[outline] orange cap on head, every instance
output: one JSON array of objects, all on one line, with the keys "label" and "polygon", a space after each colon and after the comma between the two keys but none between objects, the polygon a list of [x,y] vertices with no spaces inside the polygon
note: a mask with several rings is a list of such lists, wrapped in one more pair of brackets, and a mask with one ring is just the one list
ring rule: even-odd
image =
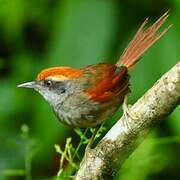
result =
[{"label": "orange cap on head", "polygon": [[49,79],[60,80],[65,80],[70,79],[76,77],[77,77],[81,74],[81,70],[75,69],[68,67],[54,67],[46,69],[45,69],[41,71],[38,75],[36,79],[39,80]]}]

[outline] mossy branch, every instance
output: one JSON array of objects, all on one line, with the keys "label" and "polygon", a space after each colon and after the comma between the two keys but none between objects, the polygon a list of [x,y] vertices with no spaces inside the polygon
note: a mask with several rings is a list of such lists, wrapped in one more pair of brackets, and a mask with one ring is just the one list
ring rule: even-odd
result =
[{"label": "mossy branch", "polygon": [[128,157],[135,149],[141,140],[144,139],[144,135],[154,126],[159,123],[161,119],[171,113],[180,103],[180,61],[177,64],[157,81],[151,89],[146,92],[144,96],[139,99],[129,110],[129,116],[123,115],[121,118],[109,131],[94,149],[87,150],[83,159],[81,163],[80,168],[75,177],[76,180],[81,180],[112,179],[116,172]]}]

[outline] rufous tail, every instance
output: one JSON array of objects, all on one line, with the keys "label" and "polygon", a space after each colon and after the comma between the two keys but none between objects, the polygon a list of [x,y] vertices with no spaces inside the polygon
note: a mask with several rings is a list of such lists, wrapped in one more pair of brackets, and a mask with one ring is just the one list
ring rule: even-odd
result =
[{"label": "rufous tail", "polygon": [[151,46],[161,37],[165,34],[172,25],[169,26],[159,33],[157,32],[160,27],[161,27],[168,17],[169,15],[167,11],[166,13],[161,16],[153,25],[147,28],[144,26],[147,24],[148,20],[147,18],[140,27],[139,29],[132,40],[131,41],[128,46],[124,51],[119,60],[117,63],[118,67],[120,65],[126,66],[129,69],[135,65],[138,61],[144,52]]}]

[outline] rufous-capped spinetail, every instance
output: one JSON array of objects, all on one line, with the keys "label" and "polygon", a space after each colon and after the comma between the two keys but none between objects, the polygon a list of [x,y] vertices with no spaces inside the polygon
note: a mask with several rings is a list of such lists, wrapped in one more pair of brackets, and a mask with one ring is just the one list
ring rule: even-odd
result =
[{"label": "rufous-capped spinetail", "polygon": [[148,28],[145,27],[147,20],[142,24],[132,40],[127,47],[116,64],[103,63],[90,65],[79,69],[68,67],[54,67],[43,70],[39,73],[35,81],[25,83],[18,86],[19,87],[32,88],[41,94],[49,103],[52,107],[58,119],[65,124],[74,127],[86,128],[87,127],[95,127],[103,122],[114,113],[115,113],[122,103],[124,98],[129,91],[129,77],[128,72],[138,61],[145,51],[167,32],[170,26],[160,33],[157,32],[158,30],[166,20],[168,16],[168,12],[167,12],[157,20],[153,25]]}]

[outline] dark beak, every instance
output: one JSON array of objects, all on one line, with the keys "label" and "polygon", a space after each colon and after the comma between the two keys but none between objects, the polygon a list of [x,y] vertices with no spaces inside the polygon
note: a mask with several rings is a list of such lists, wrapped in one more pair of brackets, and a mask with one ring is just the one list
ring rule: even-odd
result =
[{"label": "dark beak", "polygon": [[18,85],[17,87],[30,88],[35,88],[37,84],[36,81],[31,81],[33,82],[28,82]]}]

